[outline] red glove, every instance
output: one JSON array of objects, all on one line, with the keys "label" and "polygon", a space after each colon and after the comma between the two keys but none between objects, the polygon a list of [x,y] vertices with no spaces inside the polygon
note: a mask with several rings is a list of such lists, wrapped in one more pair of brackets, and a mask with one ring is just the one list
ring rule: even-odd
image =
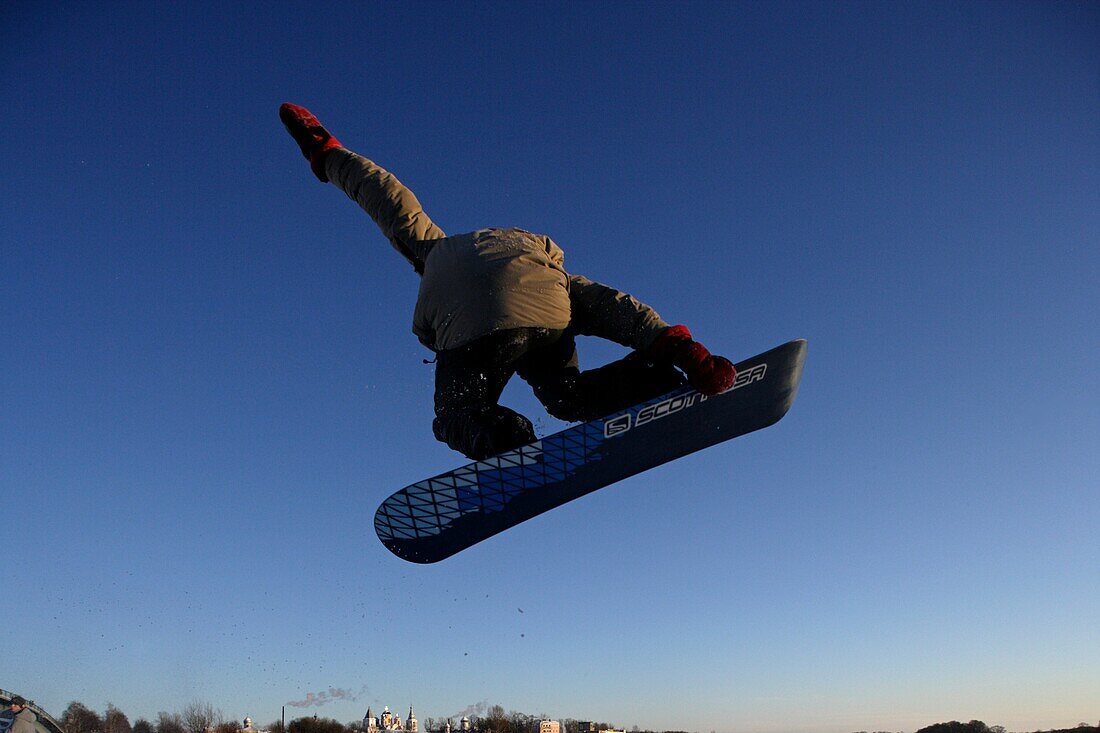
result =
[{"label": "red glove", "polygon": [[325,171],[324,162],[327,152],[335,148],[343,147],[339,141],[331,135],[308,109],[289,103],[285,103],[280,106],[279,115],[287,130],[300,147],[304,157],[310,161],[311,169],[320,181],[325,182],[329,180]]},{"label": "red glove", "polygon": [[734,365],[724,357],[712,355],[707,348],[693,339],[689,330],[685,325],[676,325],[668,328],[660,334],[649,348],[647,355],[655,361],[666,363],[670,362],[685,373],[691,386],[706,395],[717,395],[731,388],[737,375]]}]

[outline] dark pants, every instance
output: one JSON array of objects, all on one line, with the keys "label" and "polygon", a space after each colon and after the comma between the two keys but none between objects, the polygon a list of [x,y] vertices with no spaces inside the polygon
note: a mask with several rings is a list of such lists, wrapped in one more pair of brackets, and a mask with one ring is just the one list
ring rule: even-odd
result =
[{"label": "dark pants", "polygon": [[529,419],[497,403],[510,376],[517,374],[531,385],[536,396],[552,416],[567,421],[587,421],[623,409],[681,386],[685,380],[672,366],[657,367],[649,363],[637,352],[597,369],[580,372],[573,333],[536,327],[497,331],[459,348],[438,352],[436,370],[434,436],[473,460],[481,460],[534,441],[536,437]]}]

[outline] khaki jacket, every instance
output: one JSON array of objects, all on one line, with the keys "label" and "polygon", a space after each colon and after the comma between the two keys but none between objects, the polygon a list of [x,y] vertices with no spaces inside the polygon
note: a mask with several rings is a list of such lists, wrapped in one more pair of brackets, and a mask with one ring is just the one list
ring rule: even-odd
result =
[{"label": "khaki jacket", "polygon": [[413,318],[413,330],[424,345],[437,351],[453,349],[494,331],[522,327],[567,328],[571,319],[569,279],[563,268],[564,253],[550,238],[517,229],[483,229],[471,233],[435,240],[423,261],[423,272]]},{"label": "khaki jacket", "polygon": [[35,713],[25,706],[15,717],[8,733],[38,733],[36,724],[37,718]]},{"label": "khaki jacket", "polygon": [[651,307],[626,294],[583,277],[569,275],[564,268],[564,252],[550,237],[512,228],[491,228],[449,237],[427,216],[415,195],[391,174],[371,161],[343,148],[331,152],[326,159],[326,170],[331,182],[341,188],[372,217],[396,250],[422,275],[413,321],[413,331],[424,345],[435,351],[454,349],[498,330],[523,327],[571,328],[579,334],[603,337],[633,349],[645,349],[667,325]]}]

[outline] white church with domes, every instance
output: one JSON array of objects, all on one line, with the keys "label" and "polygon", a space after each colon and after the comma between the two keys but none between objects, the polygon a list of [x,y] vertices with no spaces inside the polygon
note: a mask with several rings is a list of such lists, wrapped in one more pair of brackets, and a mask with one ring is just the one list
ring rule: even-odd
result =
[{"label": "white church with domes", "polygon": [[381,715],[380,719],[375,717],[370,707],[368,709],[363,721],[365,733],[382,733],[386,731],[399,731],[403,733],[420,733],[417,719],[411,706],[407,718],[403,722],[400,716],[392,713],[386,705]]},{"label": "white church with domes", "polygon": [[[362,733],[421,733],[419,725],[411,705],[408,716],[403,722],[400,716],[391,713],[387,705],[383,711],[380,717],[376,717],[369,707],[363,720]],[[450,719],[446,720],[444,726],[438,731],[427,731],[423,733],[471,733],[471,722],[469,718],[464,716],[461,720],[458,728],[452,730]]]}]

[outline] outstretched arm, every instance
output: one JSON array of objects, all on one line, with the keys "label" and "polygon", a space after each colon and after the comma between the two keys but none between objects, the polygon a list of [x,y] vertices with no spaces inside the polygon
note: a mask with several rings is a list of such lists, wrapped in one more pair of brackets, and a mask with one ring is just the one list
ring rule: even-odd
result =
[{"label": "outstretched arm", "polygon": [[318,179],[338,186],[365,211],[369,214],[400,254],[410,261],[418,272],[423,272],[423,263],[432,241],[445,237],[444,232],[432,222],[413,193],[393,175],[368,159],[348,150],[305,108],[285,102],[280,108],[280,117],[291,135],[298,144]]},{"label": "outstretched arm", "polygon": [[413,192],[402,184],[395,176],[372,161],[345,148],[338,148],[329,153],[325,162],[325,171],[331,182],[339,187],[371,217],[397,250],[421,272],[423,268],[423,260],[430,246],[424,246],[428,242],[446,237],[445,233],[432,221]]}]

